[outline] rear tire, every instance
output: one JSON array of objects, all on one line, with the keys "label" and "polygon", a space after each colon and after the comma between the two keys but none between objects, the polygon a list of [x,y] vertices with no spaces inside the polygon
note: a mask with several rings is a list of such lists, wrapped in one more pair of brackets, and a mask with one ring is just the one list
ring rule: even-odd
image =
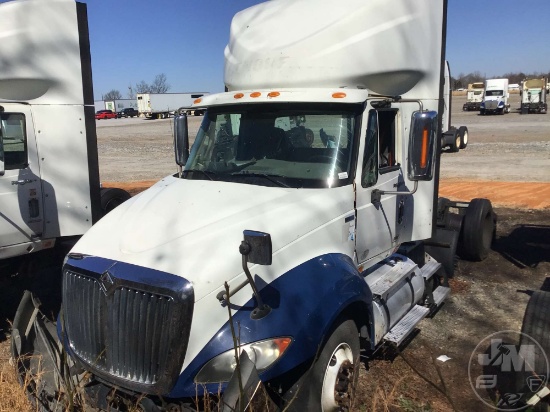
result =
[{"label": "rear tire", "polygon": [[[316,411],[331,412],[351,409],[351,404],[359,372],[359,356],[360,348],[358,328],[353,320],[345,320],[336,327],[324,345],[322,350],[310,369],[285,393],[284,398],[289,411],[301,412],[306,411]],[[338,393],[339,400],[334,395]]]},{"label": "rear tire", "polygon": [[[549,372],[548,370],[547,359],[544,354],[550,355],[550,292],[540,291],[535,291],[531,296],[526,309],[522,326],[522,333],[530,337],[539,343],[541,347],[534,345],[534,372],[539,375],[546,375],[547,381]],[[550,400],[548,396],[535,406],[532,410],[536,412],[550,412]],[[518,373],[517,380],[517,388],[518,392],[523,392],[527,388],[526,383],[527,376],[532,374],[532,372],[527,375],[526,373]],[[520,341],[520,345],[532,344],[531,340],[522,334]]]},{"label": "rear tire", "polygon": [[468,143],[469,135],[468,128],[465,126],[460,126],[458,130],[458,132],[460,136],[460,149],[464,149],[467,147]]},{"label": "rear tire", "polygon": [[452,134],[450,146],[450,151],[453,152],[458,152],[460,149],[461,142],[461,138],[458,130],[453,128],[453,129],[448,132]]},{"label": "rear tire", "polygon": [[496,216],[492,210],[492,206],[489,200],[477,198],[472,200],[469,205],[464,216],[459,244],[458,254],[463,258],[474,261],[481,261],[486,258],[491,248],[492,241],[495,235],[496,227]]},{"label": "rear tire", "polygon": [[103,213],[103,216],[111,211],[130,198],[131,196],[129,193],[122,189],[118,188],[102,188],[100,196],[101,196],[101,209]]}]

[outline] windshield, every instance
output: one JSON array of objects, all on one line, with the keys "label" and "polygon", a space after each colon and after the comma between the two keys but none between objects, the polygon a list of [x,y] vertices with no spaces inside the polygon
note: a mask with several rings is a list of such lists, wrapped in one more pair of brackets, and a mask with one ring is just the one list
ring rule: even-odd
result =
[{"label": "windshield", "polygon": [[490,90],[486,91],[486,96],[503,96],[503,91],[501,90]]},{"label": "windshield", "polygon": [[300,187],[336,187],[351,183],[353,157],[357,118],[363,107],[355,105],[320,105],[308,106],[296,104],[276,105],[253,105],[210,108],[201,124],[182,177],[189,179],[218,180],[269,186]]}]

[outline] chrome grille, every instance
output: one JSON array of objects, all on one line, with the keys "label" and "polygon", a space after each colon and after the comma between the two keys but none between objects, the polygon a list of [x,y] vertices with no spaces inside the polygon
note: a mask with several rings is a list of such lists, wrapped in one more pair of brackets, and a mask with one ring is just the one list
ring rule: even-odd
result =
[{"label": "chrome grille", "polygon": [[193,299],[179,299],[177,294],[159,292],[158,288],[132,282],[126,282],[118,279],[106,290],[101,278],[96,275],[84,274],[71,270],[65,270],[63,288],[64,323],[71,351],[96,374],[122,386],[131,389],[156,393],[166,393],[171,389],[182,365],[188,338]]}]

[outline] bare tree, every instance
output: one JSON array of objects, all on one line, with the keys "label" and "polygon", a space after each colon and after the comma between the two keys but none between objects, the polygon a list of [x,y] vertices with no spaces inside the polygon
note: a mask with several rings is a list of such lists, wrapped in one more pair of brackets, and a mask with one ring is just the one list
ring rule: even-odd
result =
[{"label": "bare tree", "polygon": [[120,91],[116,90],[117,89],[112,89],[107,93],[103,95],[103,100],[115,100],[122,99],[122,95],[121,95]]},{"label": "bare tree", "polygon": [[151,86],[144,81],[142,80],[140,83],[136,84],[135,89],[136,93],[150,93],[151,91]]},{"label": "bare tree", "polygon": [[135,92],[132,86],[130,84],[128,87],[128,92],[127,94],[129,99],[135,99],[136,97]]},{"label": "bare tree", "polygon": [[166,76],[164,73],[160,73],[162,74],[157,75],[151,85],[151,93],[165,93],[169,90],[171,86],[166,82],[167,80]]}]

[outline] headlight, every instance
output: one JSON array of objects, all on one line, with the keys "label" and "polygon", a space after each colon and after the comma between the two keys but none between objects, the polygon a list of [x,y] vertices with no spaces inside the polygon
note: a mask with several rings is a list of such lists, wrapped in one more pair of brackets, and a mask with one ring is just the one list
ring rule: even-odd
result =
[{"label": "headlight", "polygon": [[498,104],[498,107],[503,107],[504,106],[504,102],[502,101],[501,100]]},{"label": "headlight", "polygon": [[485,102],[481,102],[480,105],[481,108],[485,108]]},{"label": "headlight", "polygon": [[[283,337],[260,341],[241,346],[240,351],[244,350],[255,365],[258,372],[260,373],[270,367],[275,361],[281,357],[291,343],[292,339],[288,337]],[[233,348],[219,355],[207,362],[195,377],[194,381],[197,383],[210,383],[227,382],[231,377],[236,367],[235,352]]]}]

